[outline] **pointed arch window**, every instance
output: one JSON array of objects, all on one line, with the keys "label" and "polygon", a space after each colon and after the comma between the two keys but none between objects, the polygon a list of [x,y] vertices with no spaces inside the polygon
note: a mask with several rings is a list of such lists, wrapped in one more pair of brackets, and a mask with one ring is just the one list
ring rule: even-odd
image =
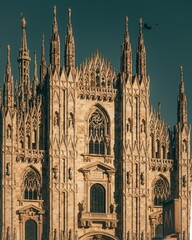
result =
[{"label": "pointed arch window", "polygon": [[161,177],[156,181],[156,182],[154,186],[154,206],[161,206],[165,200],[166,201],[169,197],[170,193],[169,188],[169,184],[167,180]]},{"label": "pointed arch window", "polygon": [[40,180],[40,176],[37,172],[32,169],[25,174],[24,179],[24,199],[37,200],[39,198],[40,192],[40,185],[41,187]]},{"label": "pointed arch window", "polygon": [[109,131],[110,133],[109,121],[107,117],[98,109],[96,109],[91,115],[89,119],[89,153],[92,154],[110,154],[110,142]]},{"label": "pointed arch window", "polygon": [[90,212],[103,213],[105,213],[106,194],[105,189],[101,184],[95,184],[91,187],[90,192]]}]

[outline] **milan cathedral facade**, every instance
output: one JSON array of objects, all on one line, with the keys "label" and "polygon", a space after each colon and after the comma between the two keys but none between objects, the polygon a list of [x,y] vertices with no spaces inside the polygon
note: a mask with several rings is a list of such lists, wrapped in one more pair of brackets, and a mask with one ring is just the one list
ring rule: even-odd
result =
[{"label": "milan cathedral facade", "polygon": [[[31,74],[31,56],[27,45],[26,20],[22,18],[22,41],[18,56],[19,74],[19,83],[15,84],[11,71],[10,46],[7,47],[7,62],[1,99],[0,122],[0,157],[0,227],[2,240],[38,240],[102,240],[149,240],[163,237],[163,202],[175,198],[180,200],[179,210],[180,240],[189,240],[190,210],[190,127],[187,120],[187,105],[182,66],[180,70],[180,81],[178,99],[177,123],[173,129],[165,124],[160,112],[160,106],[156,111],[149,104],[150,88],[150,80],[146,70],[146,52],[142,30],[142,22],[140,18],[138,42],[136,56],[136,72],[132,73],[132,49],[129,36],[127,17],[123,42],[121,49],[121,61],[119,73],[115,72],[110,63],[97,51],[77,68],[75,64],[75,42],[73,34],[70,8],[68,14],[67,33],[65,39],[65,53],[60,53],[60,39],[56,15],[56,8],[54,6],[52,32],[50,42],[50,62],[46,63],[45,57],[44,36],[42,40],[42,49],[40,65],[40,76],[38,76],[38,66],[36,60],[36,52],[34,55],[33,74]],[[65,65],[60,66],[60,57],[64,57]]]}]

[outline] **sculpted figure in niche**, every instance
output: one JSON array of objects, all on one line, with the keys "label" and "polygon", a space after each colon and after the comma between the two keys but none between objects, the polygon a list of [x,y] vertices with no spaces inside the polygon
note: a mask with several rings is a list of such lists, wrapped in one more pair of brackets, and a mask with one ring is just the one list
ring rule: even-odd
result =
[{"label": "sculpted figure in niche", "polygon": [[187,152],[187,142],[184,138],[183,143],[183,151],[186,152]]},{"label": "sculpted figure in niche", "polygon": [[72,240],[72,230],[70,228],[69,232],[69,236],[68,239],[71,240]]},{"label": "sculpted figure in niche", "polygon": [[127,240],[130,240],[130,234],[128,230],[127,235]]},{"label": "sculpted figure in niche", "polygon": [[144,185],[144,172],[141,172],[140,178],[141,180],[141,185]]},{"label": "sculpted figure in niche", "polygon": [[7,130],[7,139],[11,139],[11,125],[8,125]]},{"label": "sculpted figure in niche", "polygon": [[127,125],[127,132],[132,132],[132,122],[130,118],[128,118]]},{"label": "sculpted figure in niche", "polygon": [[73,176],[73,172],[71,166],[69,169],[69,179],[72,180]]},{"label": "sculpted figure in niche", "polygon": [[57,240],[57,230],[55,228],[54,233],[54,240]]},{"label": "sculpted figure in niche", "polygon": [[69,127],[74,127],[74,115],[71,111],[70,113],[69,118]]},{"label": "sculpted figure in niche", "polygon": [[54,126],[58,126],[59,124],[59,114],[56,110],[54,117]]},{"label": "sculpted figure in niche", "polygon": [[143,118],[141,125],[141,133],[145,133],[145,120]]},{"label": "sculpted figure in niche", "polygon": [[132,175],[130,171],[128,171],[127,174],[127,184],[130,184],[131,183],[131,179]]},{"label": "sculpted figure in niche", "polygon": [[7,233],[6,240],[10,240],[10,227],[8,225],[7,229]]},{"label": "sculpted figure in niche", "polygon": [[6,175],[9,176],[10,174],[10,163],[8,162],[6,166]]}]

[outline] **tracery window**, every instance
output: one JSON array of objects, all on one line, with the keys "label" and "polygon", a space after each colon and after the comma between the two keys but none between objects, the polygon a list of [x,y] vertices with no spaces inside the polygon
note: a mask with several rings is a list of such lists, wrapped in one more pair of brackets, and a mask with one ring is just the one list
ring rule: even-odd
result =
[{"label": "tracery window", "polygon": [[101,184],[95,184],[91,187],[90,192],[90,212],[103,213],[105,213],[106,194],[105,189]]},{"label": "tracery window", "polygon": [[156,181],[154,188],[154,205],[157,206],[161,206],[165,200],[166,201],[169,197],[169,185],[168,181],[167,181],[161,177]]},{"label": "tracery window", "polygon": [[89,120],[89,153],[92,154],[110,154],[110,147],[109,128],[109,122],[106,117],[102,112],[97,109],[92,114]]},{"label": "tracery window", "polygon": [[38,173],[32,169],[25,174],[24,181],[24,199],[30,199],[37,200],[40,194],[40,177]]}]

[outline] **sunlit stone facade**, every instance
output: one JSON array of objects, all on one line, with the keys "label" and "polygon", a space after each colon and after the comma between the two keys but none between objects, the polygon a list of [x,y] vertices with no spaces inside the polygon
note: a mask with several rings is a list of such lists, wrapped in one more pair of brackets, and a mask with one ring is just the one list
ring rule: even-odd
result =
[{"label": "sunlit stone facade", "polygon": [[[136,73],[132,73],[132,51],[129,35],[127,17],[121,56],[121,65],[119,73],[115,72],[110,63],[97,51],[77,68],[75,64],[75,43],[72,28],[70,8],[68,14],[67,34],[65,40],[65,54],[60,54],[60,39],[56,15],[56,6],[54,8],[52,31],[50,43],[50,61],[48,65],[45,59],[44,36],[42,42],[42,53],[40,65],[40,77],[37,73],[38,67],[34,53],[34,61],[33,74],[30,74],[31,56],[27,45],[26,28],[26,20],[22,18],[22,43],[19,53],[18,61],[19,67],[19,83],[15,84],[11,73],[10,52],[10,46],[7,47],[7,63],[1,100],[0,131],[1,148],[0,223],[2,240],[26,240],[30,239],[59,240],[94,240],[98,239],[115,240],[145,240],[163,236],[162,205],[164,201],[175,198],[180,198],[180,217],[181,231],[178,239],[189,239],[190,187],[190,126],[187,121],[187,105],[183,77],[183,70],[181,66],[180,82],[178,98],[178,121],[173,130],[165,124],[160,112],[160,104],[157,111],[152,108],[149,102],[150,88],[150,79],[146,71],[146,53],[142,29],[142,21],[140,19],[138,43],[136,58]],[[65,58],[65,67],[60,66],[60,57]]]}]

